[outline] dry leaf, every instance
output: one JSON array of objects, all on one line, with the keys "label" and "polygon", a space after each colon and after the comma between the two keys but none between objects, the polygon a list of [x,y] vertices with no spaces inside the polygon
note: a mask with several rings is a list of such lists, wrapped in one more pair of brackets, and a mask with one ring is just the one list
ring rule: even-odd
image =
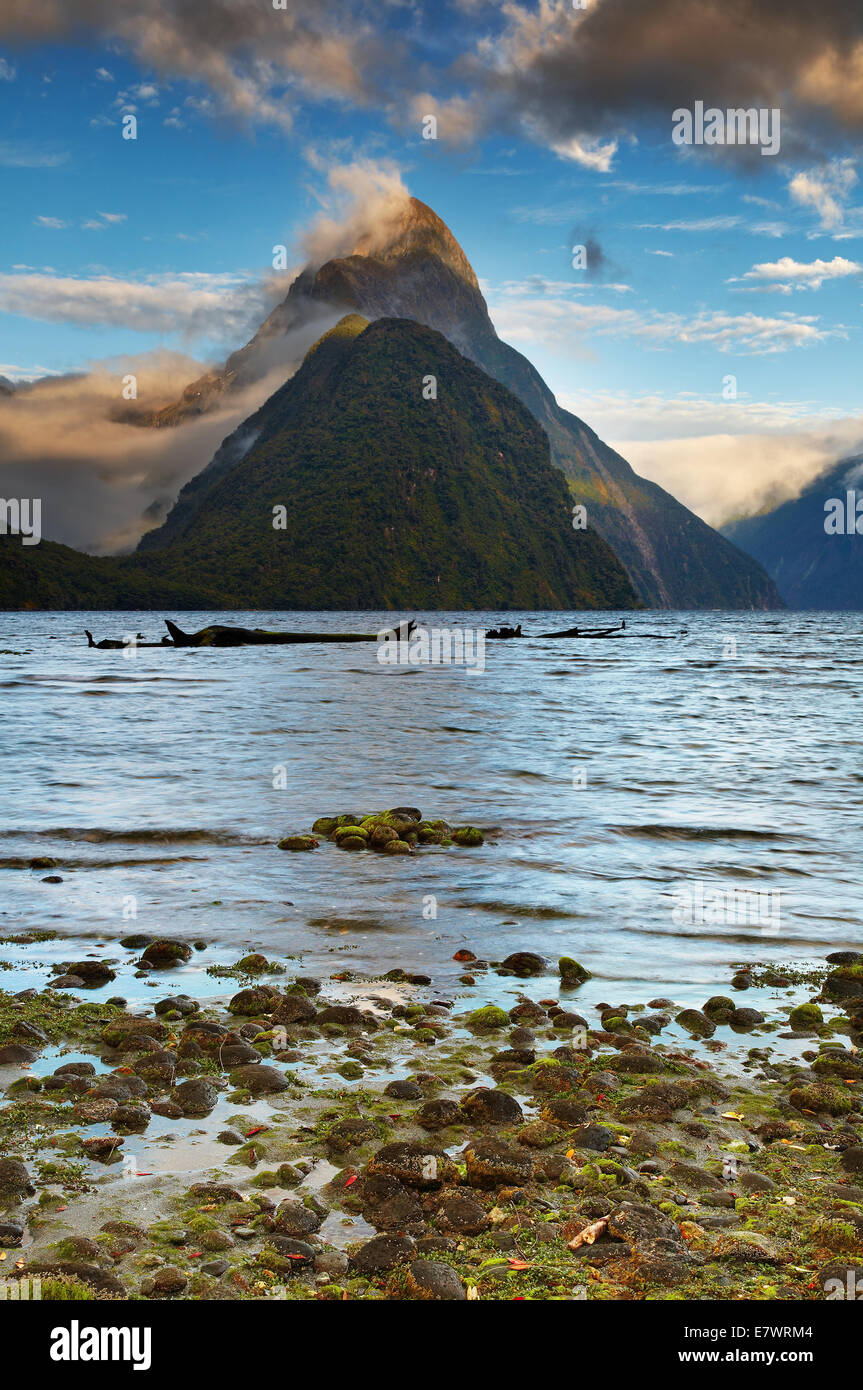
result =
[{"label": "dry leaf", "polygon": [[723,1112],[721,1117],[724,1118],[739,1121],[743,1121],[744,1117],[742,1114],[732,1111],[727,1112]]}]

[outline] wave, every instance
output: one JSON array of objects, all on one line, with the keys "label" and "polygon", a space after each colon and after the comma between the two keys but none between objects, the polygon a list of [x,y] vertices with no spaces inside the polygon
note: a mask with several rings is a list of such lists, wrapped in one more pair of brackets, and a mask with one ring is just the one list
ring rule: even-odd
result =
[{"label": "wave", "polygon": [[[89,859],[63,856],[56,861],[55,868],[64,871],[79,869],[103,870],[120,868],[124,869],[145,867],[164,866],[183,863],[208,863],[207,856],[177,855],[173,856],[149,856],[137,858],[107,859]],[[0,869],[19,870],[32,870],[33,857],[0,857]]]},{"label": "wave", "polygon": [[220,846],[264,846],[273,844],[272,837],[239,834],[235,832],[198,828],[154,828],[126,829],[95,827],[52,827],[33,831],[20,829],[7,831],[0,834],[0,840],[14,837],[32,839],[54,839],[82,843],[105,844],[117,843],[140,844],[208,844]]},{"label": "wave", "polygon": [[800,835],[789,837],[784,832],[738,827],[696,826],[664,825],[663,824],[626,825],[614,825],[607,827],[610,832],[628,837],[693,840],[734,839],[759,841],[764,840],[784,840],[788,838],[805,839],[810,837]]}]

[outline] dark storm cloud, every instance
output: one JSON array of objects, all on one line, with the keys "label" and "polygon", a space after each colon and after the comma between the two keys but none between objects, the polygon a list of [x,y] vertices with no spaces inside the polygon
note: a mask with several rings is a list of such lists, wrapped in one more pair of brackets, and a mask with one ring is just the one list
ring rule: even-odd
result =
[{"label": "dark storm cloud", "polygon": [[518,128],[590,168],[608,167],[604,150],[583,143],[585,137],[621,139],[645,115],[660,120],[700,99],[713,106],[780,106],[788,138],[784,153],[838,129],[851,134],[863,128],[863,5],[856,0],[626,0],[586,0],[582,10],[562,0],[492,5],[462,2],[460,14],[406,25],[409,8],[392,0],[284,0],[285,9],[274,9],[270,0],[122,0],[2,0],[0,39],[43,42],[89,31],[123,45],[147,70],[203,83],[215,95],[217,108],[245,119],[289,127],[298,98],[322,96],[379,108],[394,125],[404,127],[420,94],[472,106],[458,111],[460,130]]},{"label": "dark storm cloud", "polygon": [[510,6],[506,31],[496,43],[481,43],[475,55],[462,61],[461,70],[483,89],[501,114],[525,120],[554,147],[583,134],[618,135],[640,116],[668,117],[676,107],[691,107],[696,100],[720,107],[780,107],[799,144],[830,126],[852,133],[863,127],[863,5],[837,0],[814,4],[809,0],[648,0],[590,0],[581,12],[564,5]]}]

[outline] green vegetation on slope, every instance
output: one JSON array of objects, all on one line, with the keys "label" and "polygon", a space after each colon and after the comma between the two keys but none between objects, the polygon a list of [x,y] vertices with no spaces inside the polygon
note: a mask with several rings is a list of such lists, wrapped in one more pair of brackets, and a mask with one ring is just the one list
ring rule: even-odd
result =
[{"label": "green vegetation on slope", "polygon": [[[259,608],[292,609],[401,608],[628,608],[639,603],[626,573],[607,543],[594,530],[574,531],[567,482],[550,461],[547,437],[530,413],[509,391],[461,355],[443,336],[412,321],[380,318],[372,325],[353,314],[317,342],[298,372],[223,444],[210,466],[187,485],[163,527],[146,537],[136,556],[101,560],[54,545],[15,547],[0,579],[0,604],[8,608]],[[437,382],[437,397],[428,399],[423,385],[432,376]]]},{"label": "green vegetation on slope", "polygon": [[[256,440],[239,463],[196,479],[193,499],[182,494],[173,519],[140,550],[139,562],[177,583],[192,572],[208,588],[219,588],[229,606],[300,608],[630,607],[636,602],[633,590],[613,552],[594,532],[574,532],[565,479],[549,462],[547,436],[513,396],[458,353],[441,335],[407,320],[380,319],[356,336],[362,321],[354,317],[324,337],[295,376],[240,428]],[[273,528],[273,507],[286,508],[286,529]],[[437,382],[437,399],[425,399],[423,384],[432,375]]]}]

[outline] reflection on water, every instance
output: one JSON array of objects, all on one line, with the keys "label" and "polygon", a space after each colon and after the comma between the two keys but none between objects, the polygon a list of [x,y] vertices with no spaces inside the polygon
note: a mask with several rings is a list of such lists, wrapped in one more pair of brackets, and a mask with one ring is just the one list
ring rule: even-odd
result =
[{"label": "reflection on water", "polygon": [[[518,947],[577,957],[620,997],[673,991],[678,999],[728,979],[731,962],[810,957],[861,943],[860,830],[861,812],[860,699],[863,682],[862,618],[854,614],[628,614],[628,631],[679,634],[674,640],[488,644],[485,671],[378,665],[374,645],[208,650],[91,651],[83,640],[84,625],[99,636],[160,632],[154,615],[5,614],[0,661],[0,714],[3,737],[0,931],[36,928],[115,939],[132,929],[180,934],[222,945],[302,958],[307,969],[424,970],[441,988],[458,974],[452,953],[463,947],[495,959]],[[279,853],[274,842],[328,812],[376,810],[400,804],[491,831],[482,850],[423,848],[412,859],[340,852],[327,843],[311,854]],[[697,882],[780,894],[779,929],[744,921],[674,921],[674,897]],[[393,622],[393,614],[260,614],[260,626],[368,631]],[[521,623],[526,631],[606,621],[604,615],[502,615],[435,615],[438,625]],[[52,871],[27,868],[33,856],[58,860]],[[190,630],[213,617],[183,615]]]}]

